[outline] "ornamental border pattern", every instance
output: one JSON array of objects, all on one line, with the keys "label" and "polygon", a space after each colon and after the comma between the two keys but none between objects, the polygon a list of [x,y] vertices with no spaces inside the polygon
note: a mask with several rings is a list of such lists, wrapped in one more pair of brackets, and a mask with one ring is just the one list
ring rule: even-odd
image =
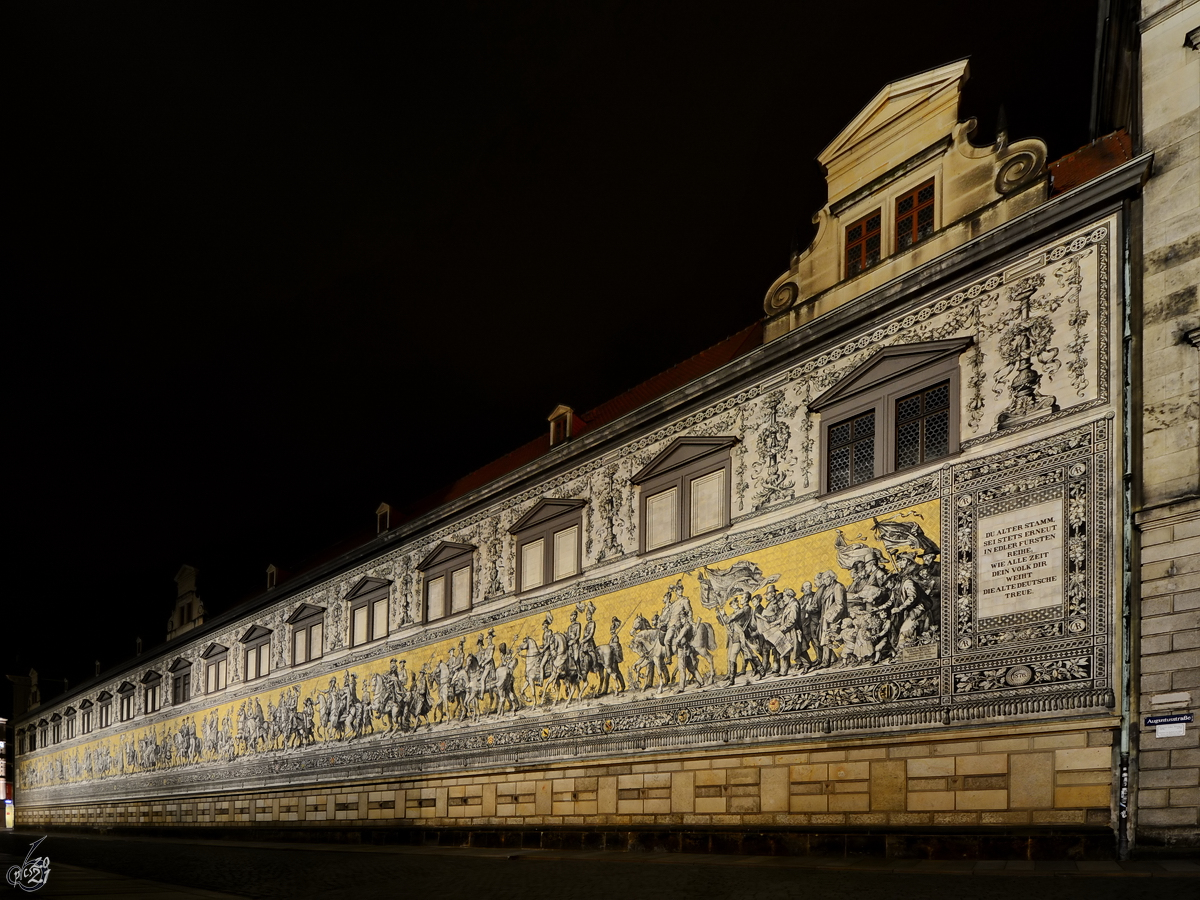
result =
[{"label": "ornamental border pattern", "polygon": [[[997,650],[955,647],[941,658],[909,660],[819,675],[791,676],[744,686],[629,700],[619,705],[575,712],[555,709],[521,721],[492,720],[458,724],[451,730],[372,735],[351,743],[319,744],[302,749],[257,751],[230,762],[210,760],[166,770],[106,777],[90,782],[21,789],[28,803],[132,798],[171,788],[196,791],[292,775],[363,777],[354,767],[370,765],[372,777],[490,768],[499,765],[595,760],[636,751],[752,745],[813,735],[861,736],[862,732],[923,728],[1009,716],[1095,715],[1111,707],[1106,619],[1095,612],[1115,600],[1107,594],[1092,594],[1090,629],[1065,639],[1035,640]],[[960,634],[962,598],[972,603],[974,527],[980,493],[1001,493],[1049,471],[1064,471],[1093,498],[1110,464],[1109,420],[1100,419],[1021,447],[944,468],[891,490],[881,490],[807,511],[789,519],[675,554],[650,571],[639,570],[588,584],[588,597],[831,529],[840,525],[940,496],[942,502],[943,596],[942,632]],[[1100,569],[1112,530],[1100,525],[1088,529],[1086,566],[1097,589],[1110,584]],[[368,660],[382,661],[397,647],[389,645],[326,664],[330,672]],[[527,615],[531,607],[516,605],[495,614],[494,622]],[[286,690],[295,681],[272,683],[270,690]],[[230,693],[221,702],[237,701],[239,693]],[[553,601],[560,604],[576,599],[575,594]]]}]

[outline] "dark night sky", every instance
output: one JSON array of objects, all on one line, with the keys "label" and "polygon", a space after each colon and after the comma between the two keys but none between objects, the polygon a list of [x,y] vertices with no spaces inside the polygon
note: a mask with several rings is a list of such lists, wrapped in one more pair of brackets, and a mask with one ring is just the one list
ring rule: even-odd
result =
[{"label": "dark night sky", "polygon": [[392,3],[388,12],[325,6],[312,13],[235,4],[21,3],[6,10],[11,75],[6,85],[8,350],[10,573],[3,643],[5,669],[83,680],[97,656],[106,668],[132,653],[136,634],[150,646],[162,640],[180,564],[196,564],[209,611],[220,611],[261,589],[267,563],[295,566],[346,534],[371,526],[377,502],[404,503],[538,435],[558,402],[583,411],[735,332],[762,314],[762,296],[825,198],[816,155],[885,83],[969,55],[972,63],[962,114],[980,118],[976,143],[991,142],[1002,102],[1012,138],[1042,136],[1054,159],[1086,142],[1096,2],[1061,1],[1013,11],[958,2],[822,4],[801,3]]}]

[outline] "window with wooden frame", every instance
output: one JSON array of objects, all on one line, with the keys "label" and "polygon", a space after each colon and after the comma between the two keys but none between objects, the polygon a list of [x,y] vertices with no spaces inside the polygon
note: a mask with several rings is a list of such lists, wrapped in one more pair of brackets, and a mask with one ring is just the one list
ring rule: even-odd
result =
[{"label": "window with wooden frame", "polygon": [[177,658],[168,668],[171,684],[171,702],[173,706],[185,703],[190,700],[192,669],[191,663],[181,658]]},{"label": "window with wooden frame", "polygon": [[687,437],[677,439],[630,479],[639,488],[640,526],[639,533],[640,552],[649,552],[727,527],[730,521],[731,449],[738,441],[732,437]]},{"label": "window with wooden frame", "polygon": [[77,711],[73,708],[69,707],[66,711],[64,718],[65,724],[66,740],[74,739],[77,735]]},{"label": "window with wooden frame", "polygon": [[241,637],[240,642],[243,646],[243,654],[245,665],[243,671],[243,681],[250,681],[265,677],[269,674],[271,667],[271,639],[272,631],[260,625],[255,624]]},{"label": "window with wooden frame", "polygon": [[94,704],[89,700],[85,700],[80,703],[79,714],[79,721],[80,733],[86,735],[92,731],[93,715],[93,708]]},{"label": "window with wooden frame", "polygon": [[469,611],[473,602],[473,562],[475,546],[444,540],[436,546],[416,568],[424,574],[422,620],[427,623],[450,616]]},{"label": "window with wooden frame", "polygon": [[323,640],[325,608],[302,602],[286,621],[292,627],[292,666],[300,665],[323,657]]},{"label": "window with wooden frame", "polygon": [[102,728],[109,727],[112,722],[112,694],[106,691],[102,691],[97,700],[98,727]]},{"label": "window with wooden frame", "polygon": [[57,744],[61,742],[62,738],[62,716],[56,712],[51,718],[51,739],[52,743]]},{"label": "window with wooden frame", "polygon": [[580,572],[582,521],[582,511],[587,502],[583,500],[542,499],[509,529],[516,542],[517,582],[519,591],[526,591],[573,577]]},{"label": "window with wooden frame", "polygon": [[147,672],[141,680],[143,692],[143,704],[144,712],[148,714],[158,711],[162,704],[162,683],[161,675],[156,672]]},{"label": "window with wooden frame", "polygon": [[364,577],[358,581],[346,596],[350,635],[349,646],[354,647],[384,638],[389,634],[389,605],[391,589],[391,581],[373,577]]},{"label": "window with wooden frame", "polygon": [[226,689],[228,681],[228,648],[216,643],[209,645],[201,655],[203,661],[205,678],[204,683],[206,694],[212,694]]},{"label": "window with wooden frame", "polygon": [[49,745],[49,725],[47,719],[41,719],[38,724],[38,740],[43,748]]},{"label": "window with wooden frame", "polygon": [[846,227],[845,235],[845,253],[846,277],[852,277],[878,264],[882,253],[881,241],[882,235],[881,228],[882,212],[878,209]]},{"label": "window with wooden frame", "polygon": [[970,337],[888,347],[876,354],[811,403],[809,409],[821,416],[821,491],[840,491],[894,472],[917,466],[958,453],[959,357],[971,344]]},{"label": "window with wooden frame", "polygon": [[119,721],[125,722],[131,720],[134,716],[135,687],[129,682],[124,682],[118,689],[118,711]]},{"label": "window with wooden frame", "polygon": [[897,198],[895,213],[895,246],[897,253],[924,240],[934,233],[934,204],[935,194],[934,179],[930,180]]}]

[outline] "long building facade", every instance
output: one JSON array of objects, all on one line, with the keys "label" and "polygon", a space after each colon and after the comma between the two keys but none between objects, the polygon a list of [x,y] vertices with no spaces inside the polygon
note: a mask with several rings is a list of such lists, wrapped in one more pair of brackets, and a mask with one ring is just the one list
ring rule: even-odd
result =
[{"label": "long building facade", "polygon": [[1130,460],[1128,334],[1132,284],[1131,211],[1151,170],[1151,155],[1125,150],[1078,184],[1058,190],[1093,157],[1052,167],[1037,139],[976,146],[958,105],[968,66],[962,61],[888,85],[821,154],[830,189],[814,241],[766,291],[763,320],[730,340],[689,379],[605,418],[556,409],[544,450],[418,517],[395,523],[381,506],[377,539],[226,614],[201,619],[162,646],[17,721],[17,824],[22,827],[370,830],[481,842],[925,853],[931,847],[1001,856],[1046,851],[1108,856],[1131,840],[1131,737],[1135,724]]}]

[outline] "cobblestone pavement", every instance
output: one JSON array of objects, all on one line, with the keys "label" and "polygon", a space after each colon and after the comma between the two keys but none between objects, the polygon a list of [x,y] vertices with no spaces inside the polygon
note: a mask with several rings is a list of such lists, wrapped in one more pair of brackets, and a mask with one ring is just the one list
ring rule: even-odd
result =
[{"label": "cobblestone pavement", "polygon": [[[136,896],[142,898],[220,897],[287,898],[395,898],[427,895],[438,900],[536,900],[543,897],[573,900],[735,898],[751,900],[810,899],[814,892],[864,900],[969,897],[973,900],[1001,900],[1019,892],[1024,900],[1136,900],[1195,896],[1200,882],[1200,863],[1188,861],[1116,863],[966,861],[947,862],[674,854],[525,851],[261,843],[51,834],[38,850],[51,858],[51,877],[36,897]],[[0,833],[0,867],[20,863],[37,833]]]}]

